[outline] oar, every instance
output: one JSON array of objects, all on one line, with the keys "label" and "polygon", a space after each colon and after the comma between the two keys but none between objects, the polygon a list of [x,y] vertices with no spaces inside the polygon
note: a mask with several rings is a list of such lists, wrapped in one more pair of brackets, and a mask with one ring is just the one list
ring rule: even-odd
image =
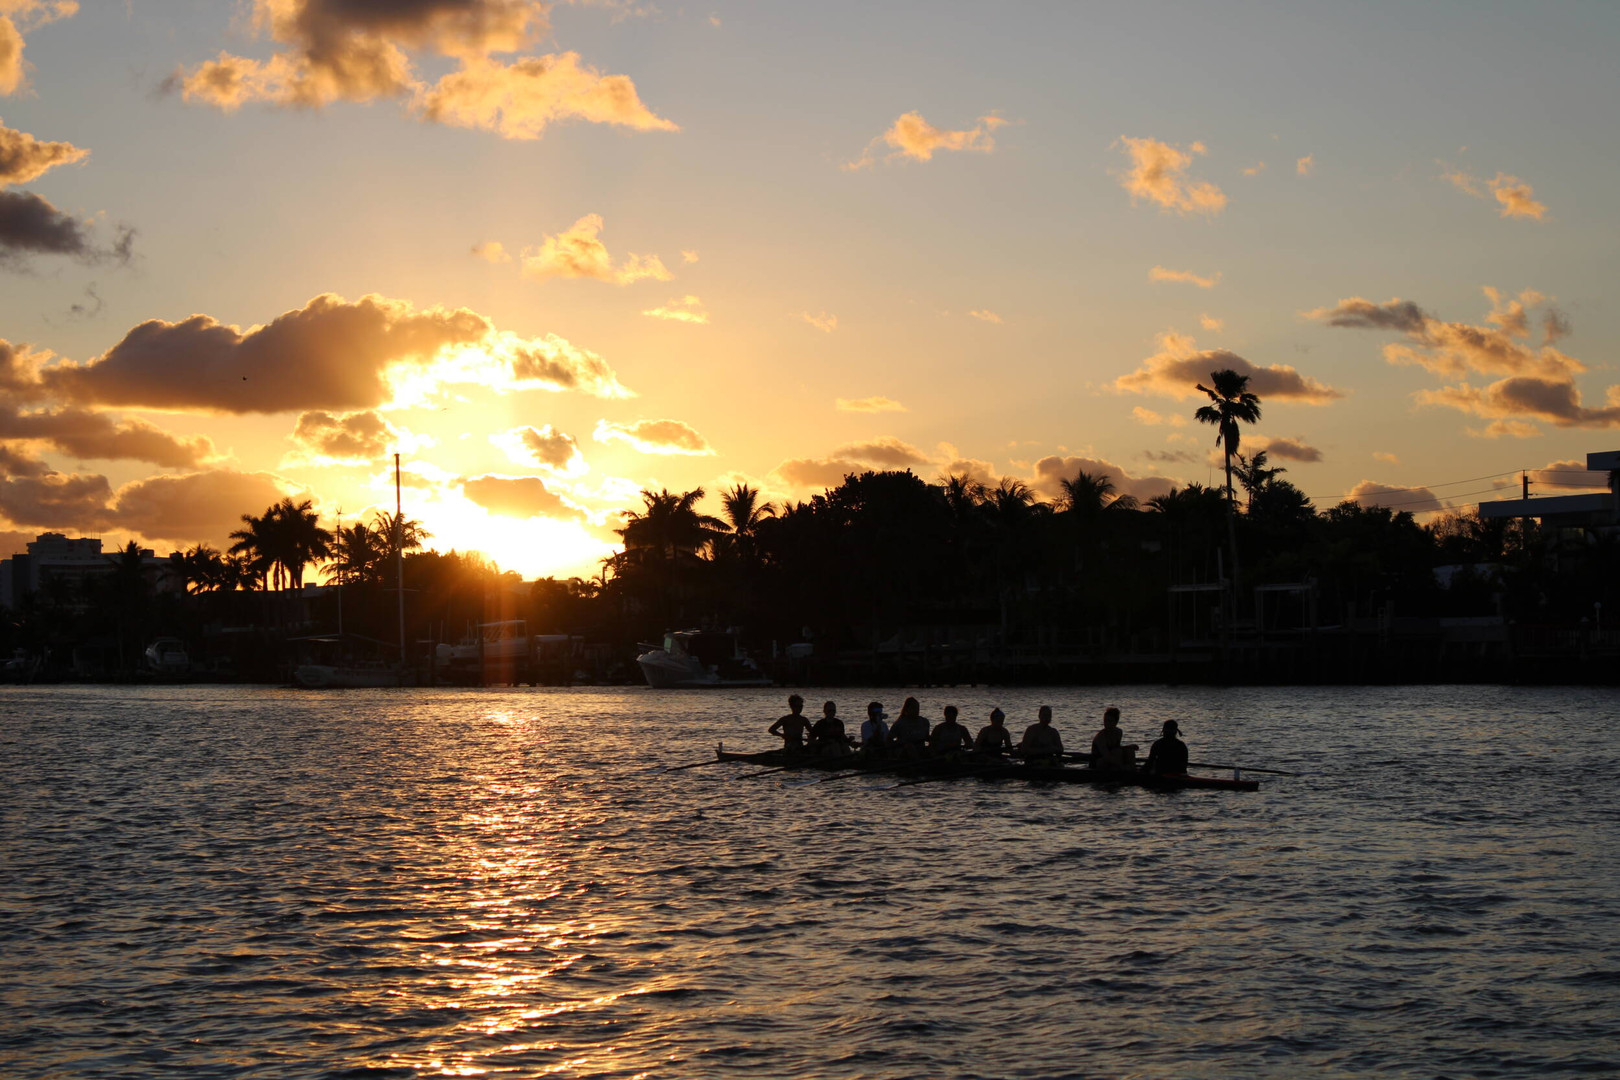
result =
[{"label": "oar", "polygon": [[796,764],[791,764],[783,766],[740,775],[733,778],[738,780],[763,776],[790,770],[798,769],[803,766]]},{"label": "oar", "polygon": [[732,764],[733,762],[720,759],[716,759],[666,768],[661,770],[662,772],[683,771],[683,770],[720,764]]},{"label": "oar", "polygon": [[1305,773],[1234,765],[1188,762],[1188,768],[1194,767],[1211,769],[1240,771],[1295,777],[1310,775],[1315,775]]}]

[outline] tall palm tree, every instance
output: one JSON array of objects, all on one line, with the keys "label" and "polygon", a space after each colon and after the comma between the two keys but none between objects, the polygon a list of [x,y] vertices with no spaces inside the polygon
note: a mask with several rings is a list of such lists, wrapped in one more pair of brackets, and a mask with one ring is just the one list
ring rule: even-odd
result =
[{"label": "tall palm tree", "polygon": [[325,564],[340,584],[344,584],[370,580],[378,576],[389,552],[389,537],[361,521],[347,527],[341,526],[336,530],[333,543]]},{"label": "tall palm tree", "polygon": [[241,515],[245,526],[229,534],[235,542],[229,552],[249,556],[254,574],[278,588],[301,588],[304,567],[325,557],[333,540],[331,532],[319,526],[318,516],[307,499],[296,503],[289,497],[271,506],[263,516]]},{"label": "tall palm tree", "polygon": [[328,553],[333,537],[330,531],[319,526],[317,513],[313,510],[311,500],[303,500],[295,504],[291,498],[285,498],[268,512],[274,517],[278,560],[286,570],[286,580],[292,589],[302,588],[304,566],[322,560]]},{"label": "tall palm tree", "polygon": [[1227,369],[1211,373],[1212,388],[1199,383],[1196,387],[1210,398],[1211,404],[1202,406],[1194,413],[1197,421],[1217,426],[1217,444],[1223,446],[1225,462],[1225,487],[1229,501],[1235,506],[1232,460],[1240,445],[1240,423],[1255,423],[1261,418],[1261,404],[1258,396],[1247,390],[1249,376]]},{"label": "tall palm tree", "polygon": [[420,550],[433,535],[425,529],[420,521],[383,510],[378,510],[374,513],[372,531],[383,543],[382,553],[384,560],[393,560],[398,553]]},{"label": "tall palm tree", "polygon": [[682,555],[696,556],[726,530],[726,523],[715,517],[698,513],[694,506],[706,495],[702,487],[677,495],[663,489],[657,492],[643,489],[644,511],[628,511],[623,527],[616,530],[629,549],[655,552],[658,560],[672,562]]},{"label": "tall palm tree", "polygon": [[255,582],[262,588],[281,587],[281,568],[273,553],[276,547],[273,520],[268,512],[265,516],[240,515],[244,526],[232,531],[229,536],[234,542],[228,550],[230,555],[237,557],[246,582]]},{"label": "tall palm tree", "polygon": [[759,503],[759,489],[739,482],[721,494],[726,521],[729,526],[729,535],[726,539],[728,546],[743,556],[751,553],[757,528],[762,521],[777,514],[775,506],[769,502]]}]

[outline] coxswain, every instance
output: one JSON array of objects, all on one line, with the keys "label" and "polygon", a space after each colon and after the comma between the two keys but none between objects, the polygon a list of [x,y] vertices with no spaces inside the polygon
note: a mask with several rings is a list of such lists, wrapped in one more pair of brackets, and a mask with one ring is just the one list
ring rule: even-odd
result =
[{"label": "coxswain", "polygon": [[886,715],[880,702],[874,701],[867,706],[867,720],[861,725],[860,744],[863,753],[873,756],[880,756],[886,754],[889,742],[889,726],[885,723]]},{"label": "coxswain", "polygon": [[1044,705],[1039,708],[1037,722],[1027,727],[1017,749],[1027,761],[1040,764],[1057,764],[1061,762],[1063,751],[1061,736],[1052,725],[1052,708]]},{"label": "coxswain", "polygon": [[1135,766],[1136,744],[1124,744],[1122,731],[1119,726],[1120,712],[1119,708],[1109,707],[1104,713],[1102,729],[1097,732],[1092,741],[1090,762],[1093,769],[1108,771],[1133,770]]},{"label": "coxswain", "polygon": [[899,716],[890,727],[889,736],[890,742],[898,754],[905,757],[924,757],[931,729],[927,720],[920,715],[920,703],[913,697],[907,697],[904,702]]},{"label": "coxswain", "polygon": [[790,713],[781,717],[769,727],[768,733],[782,737],[784,752],[790,755],[801,754],[804,750],[804,736],[812,727],[811,722],[802,715],[804,700],[799,694],[792,694],[788,699]]},{"label": "coxswain", "polygon": [[929,741],[930,747],[936,756],[959,753],[972,749],[973,742],[971,734],[957,719],[959,711],[955,705],[948,705],[944,708],[942,721],[933,728]]},{"label": "coxswain", "polygon": [[993,708],[990,714],[989,723],[979,731],[974,744],[974,750],[979,753],[1002,754],[1009,752],[1012,748],[1010,733],[1005,725],[1005,713],[999,708]]},{"label": "coxswain", "polygon": [[1178,737],[1180,730],[1176,720],[1168,720],[1163,723],[1162,737],[1154,742],[1142,767],[1144,773],[1160,775],[1185,775],[1188,765],[1188,748]]},{"label": "coxswain", "polygon": [[835,702],[829,700],[824,703],[823,718],[817,721],[810,730],[810,752],[823,756],[835,756],[849,753],[849,744],[842,721],[837,716],[837,707]]}]

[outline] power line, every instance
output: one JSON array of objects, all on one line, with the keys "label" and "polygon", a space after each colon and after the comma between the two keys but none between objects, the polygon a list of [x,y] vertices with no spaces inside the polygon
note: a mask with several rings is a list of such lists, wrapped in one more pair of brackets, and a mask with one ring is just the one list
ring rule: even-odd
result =
[{"label": "power line", "polygon": [[[1429,491],[1432,495],[1437,489],[1511,476],[1528,474],[1534,482],[1550,486],[1573,487],[1606,487],[1606,482],[1595,480],[1591,484],[1577,483],[1565,483],[1535,479],[1541,475],[1581,475],[1600,477],[1607,475],[1601,470],[1547,468],[1543,469],[1516,469],[1489,475],[1442,483],[1385,489],[1367,495],[1380,497],[1378,505],[1391,506],[1429,501],[1423,496],[1408,500],[1384,501],[1381,496],[1406,492]],[[1315,502],[1330,500],[1343,501],[1357,497],[1353,491],[1330,496],[1311,495],[1306,497]],[[1448,494],[1447,499],[1458,499],[1478,494],[1485,494],[1505,489],[1498,487],[1473,492]]]}]

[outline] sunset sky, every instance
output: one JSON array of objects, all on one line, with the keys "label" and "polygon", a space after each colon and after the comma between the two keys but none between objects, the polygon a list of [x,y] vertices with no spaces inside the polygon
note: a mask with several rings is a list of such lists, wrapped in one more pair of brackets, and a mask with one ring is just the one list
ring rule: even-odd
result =
[{"label": "sunset sky", "polygon": [[[1212,430],[1190,423],[1198,381],[1220,366],[1251,373],[1265,416],[1246,436],[1323,508],[1353,493],[1416,511],[1517,493],[1517,469],[1576,469],[1588,451],[1620,448],[1617,194],[1620,4],[1399,4],[538,3],[521,0],[179,0],[139,3],[0,0],[0,538],[7,552],[46,529],[171,550],[225,534],[284,494],[313,499],[329,525],[393,503],[391,453],[404,453],[406,514],[423,520],[439,549],[476,549],[522,575],[593,574],[642,487],[717,490],[742,479],[777,499],[802,499],[865,467],[1020,477],[1047,494],[1082,467],[1143,498],[1217,475]],[[1532,490],[1551,494],[1591,476],[1551,471]]]}]

